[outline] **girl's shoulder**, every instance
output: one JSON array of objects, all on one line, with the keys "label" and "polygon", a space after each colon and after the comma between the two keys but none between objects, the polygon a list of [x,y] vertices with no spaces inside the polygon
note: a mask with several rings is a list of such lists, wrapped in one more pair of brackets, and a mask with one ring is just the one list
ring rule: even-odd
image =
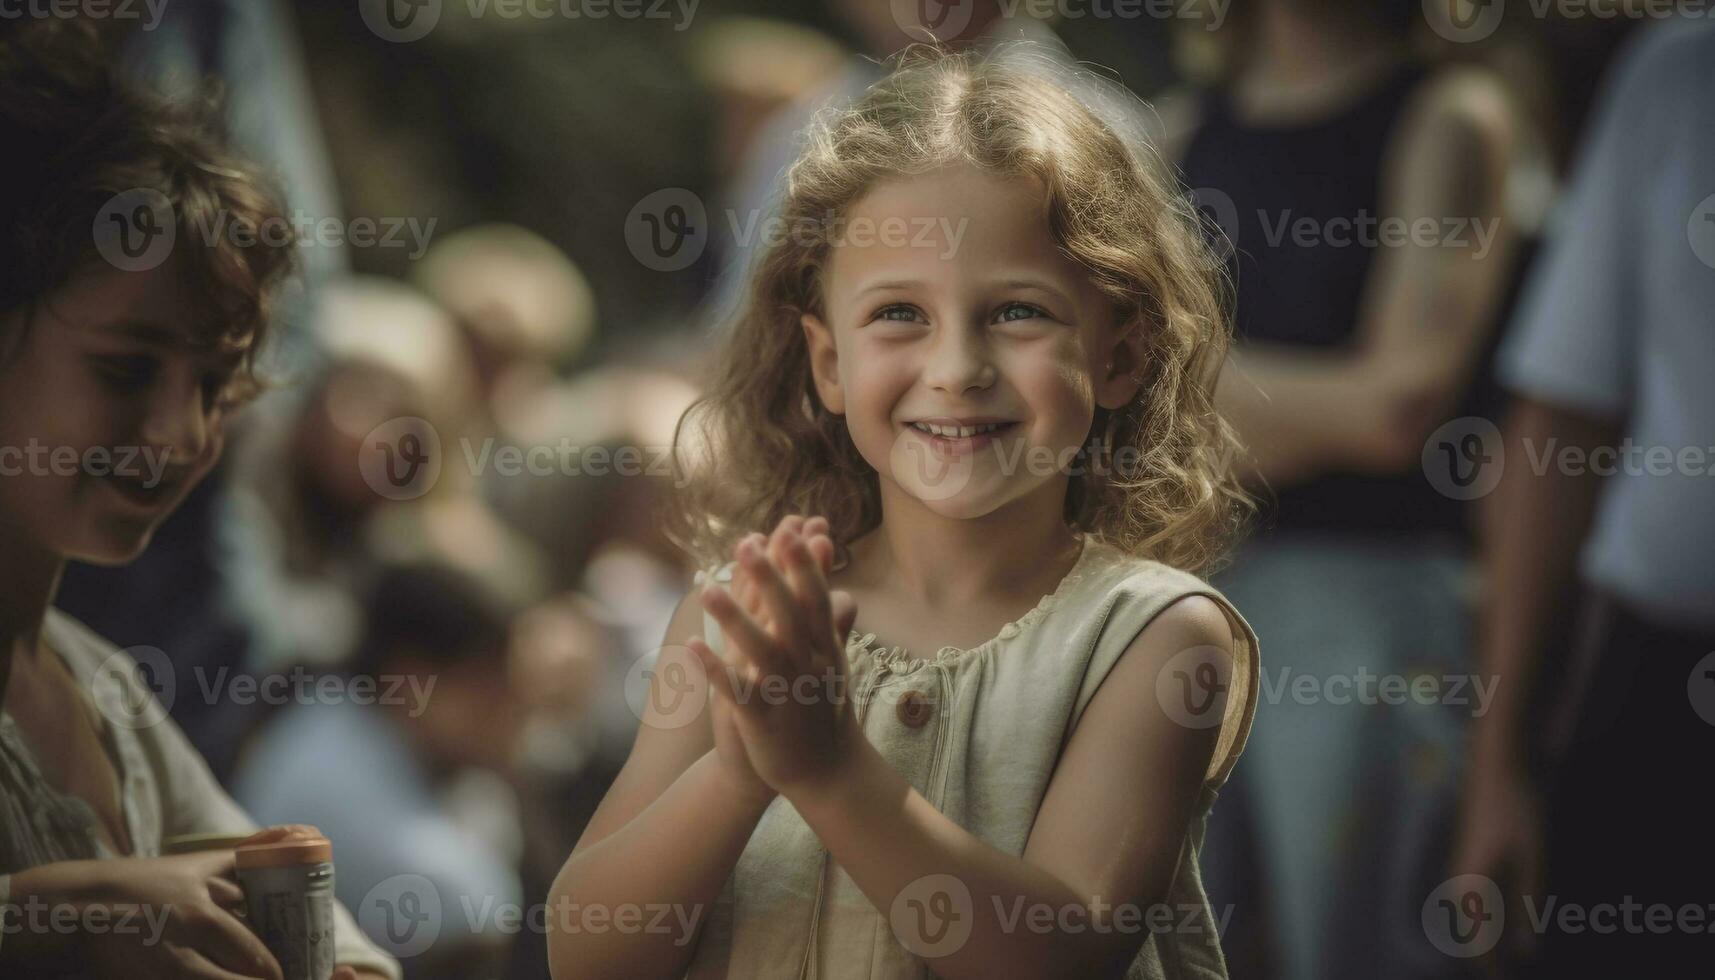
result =
[{"label": "girl's shoulder", "polygon": [[49,607],[43,621],[43,632],[50,649],[60,657],[80,680],[88,678],[121,651],[117,645],[103,637],[81,621],[55,607]]},{"label": "girl's shoulder", "polygon": [[1062,586],[1062,591],[1081,594],[1085,599],[1112,600],[1165,608],[1181,598],[1192,595],[1207,596],[1236,615],[1237,611],[1221,592],[1206,579],[1193,572],[1150,558],[1131,554],[1099,537],[1090,537],[1073,576]]},{"label": "girl's shoulder", "polygon": [[133,739],[146,746],[177,734],[169,715],[176,686],[175,667],[164,651],[147,645],[121,648],[76,618],[50,606],[43,621],[43,635],[49,649],[60,658],[124,748]]},{"label": "girl's shoulder", "polygon": [[1156,688],[1157,701],[1180,723],[1200,728],[1220,727],[1219,740],[1207,776],[1212,786],[1223,783],[1246,743],[1254,716],[1260,684],[1260,645],[1257,635],[1234,604],[1202,576],[1158,561],[1130,554],[1096,538],[1077,582],[1069,583],[1070,613],[1079,620],[1094,621],[1098,626],[1072,720],[1083,711],[1111,669],[1149,626],[1182,599],[1199,596],[1213,603],[1226,618],[1231,641],[1225,650],[1212,645],[1193,645],[1177,653],[1163,665]]}]

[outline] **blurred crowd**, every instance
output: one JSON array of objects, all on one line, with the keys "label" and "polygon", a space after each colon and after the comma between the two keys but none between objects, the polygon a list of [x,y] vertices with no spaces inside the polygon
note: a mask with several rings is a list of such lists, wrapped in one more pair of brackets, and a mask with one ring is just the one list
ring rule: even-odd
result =
[{"label": "blurred crowd", "polygon": [[[1601,598],[1692,651],[1714,631],[1708,548],[1661,587],[1625,548],[1668,510],[1682,542],[1711,544],[1707,500],[1670,489],[1580,509],[1518,482],[1521,432],[1599,439],[1645,420],[1659,443],[1715,432],[1706,379],[1686,389],[1637,377],[1711,362],[1715,341],[1651,297],[1693,277],[1710,297],[1715,246],[1696,226],[1670,267],[1619,278],[1656,240],[1658,207],[1681,240],[1715,173],[1686,147],[1647,149],[1661,127],[1714,129],[1705,102],[1712,58],[1711,32],[1629,11],[1579,18],[1518,7],[1472,38],[1486,7],[1366,0],[1251,0],[1173,5],[1178,15],[1102,19],[1006,4],[707,2],[687,24],[624,18],[502,18],[449,2],[428,37],[400,44],[367,26],[357,3],[175,0],[157,26],[126,38],[127,63],[165,88],[217,78],[238,143],[277,177],[293,210],[395,226],[401,248],[310,242],[284,341],[264,367],[275,386],[235,424],[221,465],[130,567],[69,569],[58,605],[122,647],[159,649],[172,669],[154,688],[233,794],[261,823],[315,823],[335,842],[338,896],[412,977],[545,976],[543,943],[492,912],[539,902],[632,743],[644,673],[694,570],[661,529],[675,422],[697,396],[701,354],[733,303],[794,135],[817,108],[860,92],[913,35],[905,8],[947,6],[957,42],[1029,41],[1070,61],[1100,64],[1141,98],[1135,113],[1226,244],[1238,343],[1219,398],[1247,443],[1262,515],[1218,583],[1257,628],[1265,677],[1472,678],[1471,696],[1362,707],[1279,696],[1262,705],[1247,756],[1221,800],[1203,856],[1234,977],[1456,977],[1467,965],[1426,935],[1425,898],[1457,872],[1488,874],[1545,842],[1485,839],[1477,830],[1541,802],[1511,787],[1542,784],[1578,752],[1577,706],[1619,658],[1570,613]],[[391,926],[427,884],[442,909],[433,946],[414,950]],[[641,249],[631,231],[650,217],[690,233],[691,255]],[[1634,190],[1617,182],[1680,152],[1705,170]],[[1571,719],[1558,747],[1520,743],[1529,718],[1557,711]],[[1502,666],[1543,675],[1475,711],[1477,695]],[[1505,444],[1511,469],[1497,486],[1466,463]],[[1434,240],[1389,242],[1386,222],[1428,218]],[[1562,540],[1533,589],[1519,551]],[[637,214],[663,190],[694,214]],[[1518,527],[1546,509],[1565,518],[1529,540]],[[1595,643],[1582,668],[1555,652]],[[1568,832],[1562,857],[1592,843]],[[1603,253],[1579,229],[1615,238]],[[1632,215],[1604,215],[1636,193]]]}]

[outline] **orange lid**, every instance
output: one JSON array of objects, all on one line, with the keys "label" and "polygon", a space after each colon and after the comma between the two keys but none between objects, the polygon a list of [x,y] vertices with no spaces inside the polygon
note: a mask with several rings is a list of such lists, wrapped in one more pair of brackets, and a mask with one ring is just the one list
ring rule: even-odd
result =
[{"label": "orange lid", "polygon": [[332,862],[332,844],[311,825],[290,825],[265,830],[248,839],[255,843],[242,843],[236,847],[236,865],[238,869],[255,869]]},{"label": "orange lid", "polygon": [[325,839],[310,839],[287,841],[270,844],[240,846],[236,851],[236,866],[239,870],[284,867],[303,864],[328,863],[332,861],[331,843]]}]

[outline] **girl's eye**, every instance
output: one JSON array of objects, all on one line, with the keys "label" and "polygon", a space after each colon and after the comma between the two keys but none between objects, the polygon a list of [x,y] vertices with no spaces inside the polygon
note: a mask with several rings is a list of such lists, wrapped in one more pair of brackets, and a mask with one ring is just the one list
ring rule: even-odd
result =
[{"label": "girl's eye", "polygon": [[145,355],[99,357],[95,359],[97,370],[101,377],[114,386],[126,390],[130,390],[145,387],[153,380],[157,369],[154,359]]},{"label": "girl's eye", "polygon": [[205,405],[211,408],[228,409],[237,403],[228,376],[224,374],[211,373],[204,376],[202,383],[202,389]]},{"label": "girl's eye", "polygon": [[874,320],[889,320],[899,322],[909,322],[917,318],[917,311],[914,307],[907,304],[891,304],[876,311],[872,318]]},{"label": "girl's eye", "polygon": [[1011,302],[1001,308],[998,317],[1002,322],[1034,319],[1049,316],[1038,307],[1023,302]]}]

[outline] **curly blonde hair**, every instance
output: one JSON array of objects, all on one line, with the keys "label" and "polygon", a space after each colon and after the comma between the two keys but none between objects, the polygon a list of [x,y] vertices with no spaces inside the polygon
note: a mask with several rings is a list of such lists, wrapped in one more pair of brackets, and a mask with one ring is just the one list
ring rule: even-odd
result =
[{"label": "curly blonde hair", "polygon": [[[1127,131],[1133,112],[1097,113],[1115,97],[1082,99],[1072,92],[1100,93],[1103,79],[1066,77],[1050,60],[1012,46],[955,53],[918,44],[898,55],[890,73],[854,103],[819,112],[788,175],[778,214],[787,228],[844,214],[878,182],[968,163],[996,176],[1033,178],[1046,188],[1051,233],[1114,304],[1120,323],[1139,323],[1146,336],[1139,395],[1118,411],[1097,408],[1091,432],[1072,467],[1064,517],[1069,525],[1136,555],[1204,574],[1212,570],[1254,506],[1233,473],[1237,437],[1213,406],[1213,390],[1231,335],[1220,262],[1200,229],[1198,216],[1138,133]],[[815,391],[801,314],[823,315],[820,285],[831,242],[788,235],[761,254],[726,333],[711,387],[680,421],[673,440],[678,494],[667,533],[705,568],[726,560],[738,538],[793,513],[826,515],[842,560],[848,544],[880,524],[879,475],[858,452],[841,417],[826,410]],[[1124,473],[1091,461],[1135,457]]]}]

